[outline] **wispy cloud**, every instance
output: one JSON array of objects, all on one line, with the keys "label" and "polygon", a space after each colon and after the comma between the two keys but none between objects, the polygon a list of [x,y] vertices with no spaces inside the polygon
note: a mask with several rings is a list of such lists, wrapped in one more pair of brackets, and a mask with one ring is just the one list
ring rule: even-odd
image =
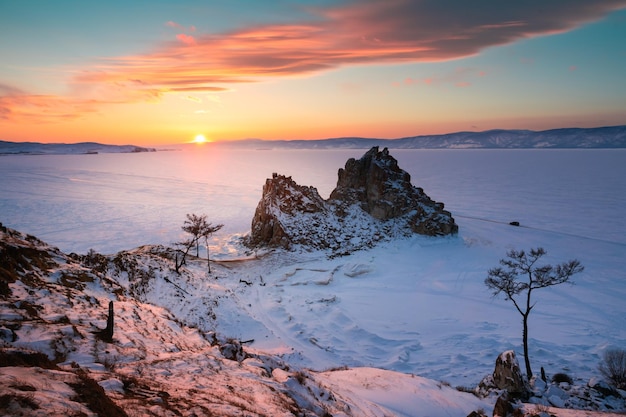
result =
[{"label": "wispy cloud", "polygon": [[184,97],[186,100],[198,103],[202,103],[202,99],[198,97],[189,95],[188,95]]},{"label": "wispy cloud", "polygon": [[176,37],[178,40],[184,44],[189,45],[195,45],[196,43],[195,38],[192,36],[181,33],[182,34],[177,34]]},{"label": "wispy cloud", "polygon": [[51,95],[35,95],[22,93],[0,96],[0,120],[9,120],[27,123],[53,123],[77,119],[81,116],[87,113],[92,113],[96,111],[98,103],[92,100],[70,98]]},{"label": "wispy cloud", "polygon": [[402,83],[398,82],[393,83],[394,86],[407,85],[453,85],[457,87],[469,87],[475,79],[485,77],[488,72],[469,67],[459,67],[452,72],[444,74],[432,75],[427,77],[415,78],[410,77],[405,79]]},{"label": "wispy cloud", "polygon": [[[84,70],[71,81],[75,89],[92,90],[95,101],[152,100],[167,92],[214,92],[226,90],[233,83],[257,82],[272,77],[303,76],[344,66],[452,60],[477,54],[485,48],[511,43],[524,38],[563,32],[600,18],[615,9],[626,7],[626,0],[529,0],[513,2],[494,0],[461,1],[451,0],[365,0],[337,7],[308,9],[315,15],[313,19],[286,24],[262,25],[219,34],[204,34],[173,21],[164,24],[178,32],[171,41],[157,46],[151,52],[129,56],[107,58]],[[468,80],[458,80],[459,87],[467,85]]]}]

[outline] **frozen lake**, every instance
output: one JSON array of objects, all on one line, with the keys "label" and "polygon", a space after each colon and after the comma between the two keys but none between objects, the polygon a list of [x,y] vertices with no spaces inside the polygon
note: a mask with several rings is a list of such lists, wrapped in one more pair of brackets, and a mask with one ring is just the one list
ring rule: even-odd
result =
[{"label": "frozen lake", "polygon": [[[316,186],[322,196],[326,199],[336,184],[338,170],[349,157],[360,158],[366,150],[237,150],[206,147],[189,150],[131,154],[0,156],[0,221],[10,227],[33,234],[66,251],[83,253],[92,248],[105,254],[146,244],[170,244],[181,237],[180,227],[187,213],[207,214],[210,222],[226,224],[215,240],[215,245],[229,236],[247,233],[265,181],[274,172],[292,176],[299,184]],[[559,233],[626,244],[626,150],[395,150],[390,152],[411,175],[413,184],[422,187],[431,198],[445,203],[462,230],[465,221],[470,218],[501,222],[518,221],[524,226]]]},{"label": "frozen lake", "polygon": [[[573,372],[577,378],[596,376],[599,359],[606,348],[626,346],[626,320],[624,266],[626,246],[626,150],[390,150],[400,166],[411,174],[413,184],[422,187],[433,199],[444,202],[459,224],[459,236],[447,238],[418,237],[390,242],[343,257],[328,259],[324,253],[298,253],[225,268],[215,265],[219,279],[205,279],[203,262],[198,275],[194,296],[182,301],[168,293],[169,286],[155,286],[148,301],[166,308],[184,322],[242,340],[255,339],[254,348],[284,354],[293,363],[317,369],[339,366],[375,366],[470,386],[492,371],[496,356],[507,349],[521,350],[520,316],[502,297],[492,298],[484,283],[486,272],[512,248],[527,249],[542,246],[549,252],[548,263],[578,258],[586,268],[573,285],[543,290],[533,311],[530,348],[533,361],[551,372]],[[91,248],[106,254],[151,243],[170,244],[179,239],[186,213],[207,214],[211,222],[226,224],[213,241],[212,258],[232,256],[228,243],[234,235],[247,233],[266,178],[274,172],[292,176],[299,184],[316,186],[325,199],[336,185],[337,171],[349,157],[360,158],[367,150],[290,150],[268,151],[204,149],[150,153],[47,156],[0,156],[0,223],[37,236],[67,252],[86,252]],[[215,295],[217,286],[223,286],[220,300],[215,322],[205,322],[209,314],[196,301]],[[354,278],[340,272],[354,268],[367,272]],[[267,285],[244,286],[239,279],[255,282],[262,278]],[[329,271],[338,271],[329,285],[315,284],[327,280]],[[515,219],[524,227],[508,226]]]}]

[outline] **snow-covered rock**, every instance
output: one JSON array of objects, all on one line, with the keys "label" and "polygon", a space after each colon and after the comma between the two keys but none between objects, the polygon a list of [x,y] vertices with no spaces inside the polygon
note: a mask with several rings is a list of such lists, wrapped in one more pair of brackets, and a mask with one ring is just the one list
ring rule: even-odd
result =
[{"label": "snow-covered rock", "polygon": [[509,393],[512,398],[528,398],[530,391],[528,384],[522,373],[514,351],[509,350],[502,353],[497,357],[494,370],[492,374],[485,377],[479,385],[477,391],[480,395],[485,396],[489,395],[493,391],[505,391]]},{"label": "snow-covered rock", "polygon": [[287,248],[297,245],[318,249],[330,249],[339,254],[371,246],[383,239],[415,233],[432,236],[449,235],[457,232],[458,228],[450,213],[444,209],[444,205],[429,198],[422,189],[412,185],[410,175],[399,167],[397,162],[385,147],[381,152],[378,147],[373,147],[359,160],[352,158],[347,161],[344,168],[339,169],[337,185],[327,200],[323,200],[315,188],[299,185],[289,177],[276,174],[264,184],[262,197],[256,209],[247,243],[253,247],[270,245]]}]

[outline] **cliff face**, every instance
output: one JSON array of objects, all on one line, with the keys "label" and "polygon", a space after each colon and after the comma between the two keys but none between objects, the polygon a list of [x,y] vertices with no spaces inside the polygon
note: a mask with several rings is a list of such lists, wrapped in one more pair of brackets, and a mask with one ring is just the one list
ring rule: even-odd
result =
[{"label": "cliff face", "polygon": [[421,188],[412,186],[409,174],[398,166],[397,160],[391,156],[386,148],[379,152],[379,147],[373,147],[359,160],[352,158],[347,161],[344,168],[339,169],[337,186],[326,201],[321,198],[315,188],[299,186],[289,177],[275,174],[264,185],[262,198],[258,205],[253,219],[251,232],[248,243],[252,246],[277,246],[288,248],[295,244],[300,244],[314,248],[348,251],[369,246],[382,239],[408,235],[415,233],[432,236],[455,234],[459,230],[450,213],[444,210],[444,205],[430,199]]},{"label": "cliff face", "polygon": [[325,203],[314,187],[300,186],[289,177],[273,174],[272,179],[267,179],[263,189],[263,196],[257,207],[252,223],[251,242],[252,246],[263,245],[287,247],[298,236],[294,234],[294,227],[289,220],[299,216],[303,217],[316,218],[327,210]]}]

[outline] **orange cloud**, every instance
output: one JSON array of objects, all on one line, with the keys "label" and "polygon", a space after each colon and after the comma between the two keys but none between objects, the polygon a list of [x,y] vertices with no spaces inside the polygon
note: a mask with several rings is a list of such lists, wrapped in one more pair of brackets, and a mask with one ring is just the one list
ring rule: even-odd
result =
[{"label": "orange cloud", "polygon": [[54,123],[76,119],[87,113],[92,113],[96,111],[97,107],[97,103],[90,100],[76,100],[68,98],[50,95],[31,95],[24,94],[20,95],[0,96],[0,119],[28,123]]}]

